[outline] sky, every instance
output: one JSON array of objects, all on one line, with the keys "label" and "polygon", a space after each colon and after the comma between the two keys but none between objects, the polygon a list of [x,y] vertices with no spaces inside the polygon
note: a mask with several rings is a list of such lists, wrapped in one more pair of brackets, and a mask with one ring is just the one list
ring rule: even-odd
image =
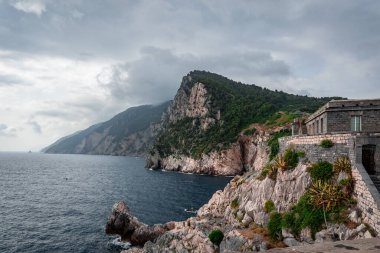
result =
[{"label": "sky", "polygon": [[354,0],[277,1],[233,0],[139,0],[0,0],[0,151],[36,151],[50,144],[59,138],[108,119],[129,107],[145,104],[156,104],[173,98],[183,76],[194,69],[211,71],[241,82],[308,96],[341,96],[351,98],[380,98],[380,1]]}]

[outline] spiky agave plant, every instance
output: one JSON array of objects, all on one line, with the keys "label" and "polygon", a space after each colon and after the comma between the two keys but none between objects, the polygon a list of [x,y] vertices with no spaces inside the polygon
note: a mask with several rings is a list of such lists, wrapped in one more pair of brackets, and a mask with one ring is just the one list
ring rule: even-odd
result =
[{"label": "spiky agave plant", "polygon": [[319,180],[317,180],[317,181],[313,183],[309,190],[310,198],[313,204],[317,206],[321,206],[327,211],[329,211],[340,204],[344,199],[344,197],[338,186],[334,185],[330,183]]},{"label": "spiky agave plant", "polygon": [[339,174],[339,172],[345,172],[351,176],[351,163],[348,157],[346,156],[341,156],[336,159],[333,165],[334,171],[335,173]]},{"label": "spiky agave plant", "polygon": [[274,161],[274,167],[278,169],[279,170],[283,171],[287,169],[287,165],[286,160],[285,160],[283,155],[280,155],[276,156],[276,157]]}]

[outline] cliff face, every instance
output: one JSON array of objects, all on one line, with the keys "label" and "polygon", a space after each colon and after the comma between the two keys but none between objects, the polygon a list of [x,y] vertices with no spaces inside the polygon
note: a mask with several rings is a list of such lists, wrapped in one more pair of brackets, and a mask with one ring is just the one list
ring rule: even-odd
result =
[{"label": "cliff face", "polygon": [[[256,169],[234,177],[224,190],[216,192],[212,197],[209,202],[199,209],[196,216],[185,221],[172,223],[168,230],[153,240],[146,242],[143,248],[133,248],[122,253],[132,253],[191,252],[198,253],[209,252],[249,252],[264,251],[270,248],[278,247],[306,245],[336,241],[351,240],[361,238],[372,238],[377,234],[362,222],[366,221],[352,198],[355,194],[346,188],[347,184],[352,178],[351,167],[349,163],[345,170],[335,169],[329,181],[324,183],[311,174],[309,168],[315,164],[310,162],[315,155],[315,152],[306,150],[293,169],[277,169],[274,177],[262,174],[266,163],[266,159],[259,159],[254,162]],[[327,193],[320,193],[320,189],[329,189],[327,201],[331,201],[333,195],[338,196],[339,204],[330,210],[323,204],[316,204],[314,196],[323,196]],[[221,230],[225,236],[218,247],[212,244],[208,236],[215,229]],[[275,166],[281,163],[279,159],[271,162]],[[266,207],[268,202],[272,202],[272,211]],[[286,151],[276,158],[285,157]],[[319,245],[315,245],[315,250],[319,249]],[[319,188],[321,184],[324,188]]]},{"label": "cliff face", "polygon": [[[268,160],[259,158],[254,162],[259,171],[250,171],[241,176],[235,176],[223,191],[219,191],[214,194],[207,204],[199,209],[196,216],[189,219],[183,222],[175,222],[174,227],[161,236],[156,239],[154,243],[148,241],[141,250],[136,248],[125,251],[126,253],[141,252],[211,252],[242,252],[247,251],[251,252],[257,249],[267,249],[269,240],[267,235],[258,233],[254,234],[252,228],[252,224],[261,225],[265,227],[268,223],[269,215],[264,209],[264,205],[267,200],[272,200],[275,204],[277,211],[282,211],[289,210],[305,192],[311,183],[310,177],[306,170],[308,164],[302,161],[294,170],[279,172],[275,181],[269,178],[262,180],[257,179],[261,169]],[[223,231],[225,236],[218,250],[208,239],[209,233],[215,229],[219,229]],[[233,201],[237,204],[232,205]]]},{"label": "cliff face", "polygon": [[241,136],[237,142],[232,144],[228,149],[221,151],[215,151],[208,154],[203,154],[199,159],[184,155],[171,155],[167,157],[161,157],[156,153],[147,157],[147,166],[153,168],[159,168],[170,171],[178,171],[186,173],[192,173],[229,176],[241,174],[245,171],[254,170],[260,168],[260,164],[268,160],[267,146],[265,141],[267,137],[264,134],[264,132],[260,132],[255,135],[249,136]]},{"label": "cliff face", "polygon": [[111,155],[143,155],[151,145],[154,139],[161,128],[161,119],[164,113],[168,109],[169,101],[157,106],[146,105],[130,108],[114,117],[108,121],[92,126],[84,130],[61,139],[43,150],[43,152],[50,153],[92,154]]},{"label": "cliff face", "polygon": [[312,111],[324,103],[328,98],[319,99],[293,95],[282,92],[268,90],[254,85],[247,85],[231,80],[219,75],[203,71],[192,71],[182,79],[180,87],[163,120],[163,129],[158,136],[152,149],[147,156],[147,167],[191,173],[199,173],[217,175],[235,175],[240,174],[255,167],[254,162],[257,156],[264,153],[261,139],[251,133],[246,136],[243,131],[254,124],[262,124],[277,117],[279,112]]}]

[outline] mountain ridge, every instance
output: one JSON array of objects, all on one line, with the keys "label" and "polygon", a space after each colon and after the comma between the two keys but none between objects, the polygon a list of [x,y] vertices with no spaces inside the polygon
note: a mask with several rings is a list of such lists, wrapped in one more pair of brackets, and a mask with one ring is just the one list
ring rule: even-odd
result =
[{"label": "mountain ridge", "polygon": [[89,154],[106,155],[132,155],[143,156],[148,148],[160,127],[160,123],[162,115],[171,101],[167,101],[157,105],[146,105],[131,107],[124,111],[116,115],[107,121],[93,125],[85,129],[61,138],[52,144],[43,149],[42,152],[49,153]]}]

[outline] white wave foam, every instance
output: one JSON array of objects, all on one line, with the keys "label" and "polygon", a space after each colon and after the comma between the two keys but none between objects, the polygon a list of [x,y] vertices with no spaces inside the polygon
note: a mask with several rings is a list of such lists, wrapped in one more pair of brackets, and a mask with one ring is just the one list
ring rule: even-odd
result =
[{"label": "white wave foam", "polygon": [[128,242],[122,242],[120,237],[118,237],[109,242],[109,245],[114,248],[123,249],[129,249],[131,246],[132,245]]}]

